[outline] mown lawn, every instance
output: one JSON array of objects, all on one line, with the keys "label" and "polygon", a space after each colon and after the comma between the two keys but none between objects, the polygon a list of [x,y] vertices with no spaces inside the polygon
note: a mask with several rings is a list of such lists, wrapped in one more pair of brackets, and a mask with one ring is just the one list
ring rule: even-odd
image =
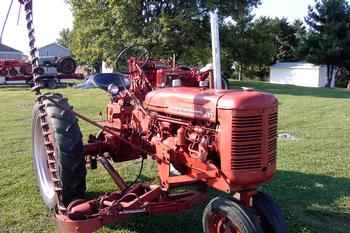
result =
[{"label": "mown lawn", "polygon": [[[231,82],[231,87],[248,86],[274,93],[279,98],[280,104],[279,133],[292,133],[297,140],[289,141],[279,140],[279,149],[278,172],[273,182],[264,186],[263,190],[272,194],[282,207],[285,213],[291,233],[350,233],[350,92],[343,90],[330,90],[274,85],[255,82]],[[0,233],[41,232],[56,232],[52,220],[52,213],[48,212],[42,203],[37,188],[31,161],[31,111],[34,100],[33,95],[27,88],[0,88],[0,225]],[[100,232],[133,233],[201,233],[201,216],[204,206],[200,206],[182,214],[158,216],[135,217],[117,225],[105,227]],[[70,89],[57,90],[69,98],[75,109],[97,120],[99,111],[104,112],[104,104],[107,98],[103,92],[98,90],[81,91]],[[114,187],[110,179],[101,168],[89,173],[88,191],[90,195],[105,191],[112,191]],[[133,162],[117,166],[130,182],[138,172],[139,162]],[[154,180],[156,176],[156,169],[153,163],[148,162],[142,177],[145,180]],[[94,128],[80,121],[84,135],[95,132]]]}]

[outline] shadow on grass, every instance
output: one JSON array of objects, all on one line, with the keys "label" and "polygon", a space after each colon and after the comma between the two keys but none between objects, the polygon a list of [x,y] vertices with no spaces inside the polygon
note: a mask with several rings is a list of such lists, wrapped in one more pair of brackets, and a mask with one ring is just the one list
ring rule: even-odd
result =
[{"label": "shadow on grass", "polygon": [[[308,174],[290,171],[279,171],[271,185],[266,186],[266,191],[272,193],[274,197],[278,200],[283,209],[288,220],[289,225],[293,226],[293,232],[303,232],[301,224],[307,226],[314,232],[349,232],[350,224],[350,211],[338,205],[339,201],[343,201],[350,196],[350,178],[337,178],[329,176]],[[345,205],[349,206],[350,202]]]},{"label": "shadow on grass", "polygon": [[269,92],[275,94],[289,95],[298,96],[311,96],[315,97],[334,98],[350,98],[350,92],[345,89],[336,89],[318,88],[298,87],[300,86],[286,85],[272,84],[263,82],[245,81],[236,81],[230,80],[230,87],[233,89],[243,87],[252,87],[257,90]]},{"label": "shadow on grass", "polygon": [[[269,193],[276,199],[283,210],[288,223],[290,232],[305,232],[305,227],[312,232],[346,233],[350,226],[350,215],[343,211],[336,208],[335,202],[340,199],[350,195],[350,179],[344,178],[336,178],[328,176],[306,174],[297,172],[287,171],[279,171],[274,180],[271,184],[265,186],[263,190]],[[176,214],[167,214],[150,216],[146,215],[138,216],[133,216],[117,224],[106,226],[108,228],[122,232],[134,232],[141,233],[145,232],[160,233],[202,233],[201,219],[203,210],[206,203],[205,203],[190,210]],[[210,193],[210,198],[220,195],[225,195],[214,191]]]}]

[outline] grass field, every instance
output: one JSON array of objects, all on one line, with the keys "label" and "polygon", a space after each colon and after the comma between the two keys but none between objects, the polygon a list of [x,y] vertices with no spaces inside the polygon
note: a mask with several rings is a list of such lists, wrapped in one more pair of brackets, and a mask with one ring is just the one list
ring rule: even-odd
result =
[{"label": "grass field", "polygon": [[[287,132],[294,135],[297,140],[289,141],[279,140],[279,149],[278,171],[273,182],[264,186],[263,190],[272,194],[283,208],[288,224],[291,233],[350,233],[350,92],[342,90],[330,90],[273,85],[254,82],[232,82],[231,87],[247,86],[254,87],[259,90],[265,90],[276,94],[280,102],[279,133]],[[20,88],[0,88],[0,233],[45,232],[56,232],[52,220],[52,213],[48,212],[42,203],[37,188],[31,161],[31,110],[35,99],[28,89]],[[136,217],[119,224],[103,228],[100,232],[133,233],[202,233],[201,222],[201,216],[204,206],[199,206],[185,213],[174,215]],[[98,113],[104,110],[104,104],[107,98],[103,92],[98,90],[81,91],[70,89],[63,89],[58,91],[68,97],[77,110],[93,118],[98,118]],[[114,187],[110,179],[101,168],[90,172],[88,176],[88,195],[103,191],[112,191]],[[134,162],[117,166],[129,181],[133,180],[140,164]],[[148,162],[142,178],[146,180],[154,180],[156,176],[156,169],[153,163]],[[84,135],[95,132],[94,128],[80,121]]]}]

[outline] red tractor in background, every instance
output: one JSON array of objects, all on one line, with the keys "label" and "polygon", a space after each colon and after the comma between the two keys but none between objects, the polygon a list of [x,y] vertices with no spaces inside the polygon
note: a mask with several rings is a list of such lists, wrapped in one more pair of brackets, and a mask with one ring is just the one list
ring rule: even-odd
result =
[{"label": "red tractor in background", "polygon": [[31,64],[21,60],[8,60],[0,59],[0,85],[3,84],[15,83],[20,82],[29,83],[32,79],[32,68]]},{"label": "red tractor in background", "polygon": [[[55,217],[58,231],[62,233],[87,233],[94,232],[106,224],[110,224],[136,214],[156,214],[180,212],[206,200],[208,188],[227,193],[226,197],[218,197],[211,200],[203,212],[203,233],[287,233],[287,228],[281,210],[271,197],[257,190],[259,186],[271,180],[276,170],[278,101],[272,94],[255,91],[251,89],[237,90],[220,89],[221,83],[220,73],[214,58],[214,70],[200,71],[177,66],[173,58],[172,63],[151,59],[148,52],[128,57],[123,65],[129,69],[114,78],[97,77],[87,80],[88,84],[100,88],[109,93],[110,100],[106,108],[106,115],[104,121],[94,121],[73,110],[66,98],[59,94],[41,94],[40,89],[41,76],[35,43],[32,15],[32,0],[19,0],[25,7],[28,31],[33,62],[34,86],[33,90],[37,95],[37,102],[33,110],[32,136],[33,140],[33,161],[42,198],[48,207],[55,210]],[[97,198],[85,199],[87,166],[96,170],[98,163],[108,172],[118,188],[115,192],[101,194]],[[112,163],[118,163],[141,159],[140,171],[136,180],[130,184],[126,183]],[[145,159],[154,160],[158,170],[159,184],[152,184],[139,181]],[[77,118],[84,120],[100,129],[98,133],[89,136],[84,145]],[[124,61],[119,56],[117,66]]]},{"label": "red tractor in background", "polygon": [[[65,80],[70,79],[80,80],[84,79],[84,75],[75,73],[76,68],[76,64],[73,58],[69,57],[40,57],[39,59],[41,68],[40,71],[42,76],[41,83],[42,86],[50,89],[54,89],[60,85],[61,80]],[[0,59],[0,85],[22,84],[33,85],[32,65],[24,60],[6,59]]]}]

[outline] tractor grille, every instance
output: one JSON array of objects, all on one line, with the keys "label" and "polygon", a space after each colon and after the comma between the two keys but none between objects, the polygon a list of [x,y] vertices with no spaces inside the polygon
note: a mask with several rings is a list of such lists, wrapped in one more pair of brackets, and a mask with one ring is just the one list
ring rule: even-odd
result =
[{"label": "tractor grille", "polygon": [[269,158],[268,162],[271,163],[275,162],[276,160],[277,142],[277,127],[278,117],[277,113],[274,113],[269,115],[269,120],[268,145],[268,152]]},{"label": "tractor grille", "polygon": [[261,153],[262,129],[263,121],[262,116],[233,116],[232,121],[232,159],[232,168],[235,170],[253,170],[261,168]]},{"label": "tractor grille", "polygon": [[270,164],[276,160],[277,130],[277,113],[273,113],[269,114],[244,116],[234,115],[232,118],[232,133],[231,156],[232,169],[237,170],[261,170],[266,162]]}]

